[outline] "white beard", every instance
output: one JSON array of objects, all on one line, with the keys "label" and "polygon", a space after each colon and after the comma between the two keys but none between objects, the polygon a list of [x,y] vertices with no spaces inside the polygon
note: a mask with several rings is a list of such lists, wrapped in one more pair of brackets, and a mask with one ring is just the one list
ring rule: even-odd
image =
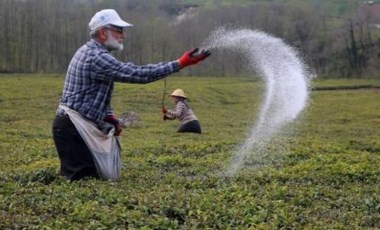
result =
[{"label": "white beard", "polygon": [[106,48],[111,51],[122,51],[123,49],[123,44],[118,41],[112,36],[111,31],[108,31],[107,29],[107,33],[108,37],[104,44],[105,44]]}]

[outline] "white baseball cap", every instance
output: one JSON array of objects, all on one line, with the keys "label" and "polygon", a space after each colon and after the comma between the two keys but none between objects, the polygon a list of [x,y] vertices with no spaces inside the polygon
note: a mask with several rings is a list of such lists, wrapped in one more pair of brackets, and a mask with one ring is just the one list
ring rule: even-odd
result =
[{"label": "white baseball cap", "polygon": [[94,15],[89,23],[90,30],[92,31],[107,25],[112,25],[125,28],[125,27],[129,27],[133,26],[133,25],[122,20],[116,11],[112,9],[106,9],[99,11]]}]

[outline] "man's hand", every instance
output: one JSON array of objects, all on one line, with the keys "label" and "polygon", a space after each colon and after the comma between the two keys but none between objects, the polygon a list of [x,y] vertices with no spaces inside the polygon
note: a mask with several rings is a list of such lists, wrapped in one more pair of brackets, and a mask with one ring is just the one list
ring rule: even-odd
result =
[{"label": "man's hand", "polygon": [[168,110],[165,106],[163,107],[162,108],[162,113],[165,114],[169,111]]},{"label": "man's hand", "polygon": [[115,129],[115,133],[114,134],[115,136],[119,136],[122,131],[122,123],[121,125],[118,119],[115,115],[108,115],[104,118],[104,122],[105,121],[114,125]]},{"label": "man's hand", "polygon": [[186,67],[192,65],[196,64],[205,59],[211,55],[211,52],[207,50],[203,50],[203,49],[199,52],[198,53],[199,49],[197,48],[195,48],[184,53],[180,59],[178,60],[180,65],[181,69]]}]

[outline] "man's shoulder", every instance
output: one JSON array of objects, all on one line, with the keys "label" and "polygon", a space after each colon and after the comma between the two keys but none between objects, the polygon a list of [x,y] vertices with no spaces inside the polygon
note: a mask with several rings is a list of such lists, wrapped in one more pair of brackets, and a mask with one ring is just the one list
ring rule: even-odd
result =
[{"label": "man's shoulder", "polygon": [[90,58],[88,57],[93,57],[104,58],[104,56],[109,56],[109,52],[99,43],[94,40],[91,40],[87,42],[78,49],[75,56],[83,58],[83,57]]},{"label": "man's shoulder", "polygon": [[96,41],[97,40],[92,39],[87,42],[87,43],[82,46],[82,49],[85,49],[90,50],[95,52],[104,53],[108,53],[108,52],[103,45]]}]

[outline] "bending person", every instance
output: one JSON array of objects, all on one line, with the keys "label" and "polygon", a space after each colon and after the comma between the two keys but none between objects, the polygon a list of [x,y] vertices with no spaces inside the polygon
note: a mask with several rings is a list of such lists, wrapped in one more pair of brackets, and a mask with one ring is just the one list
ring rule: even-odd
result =
[{"label": "bending person", "polygon": [[169,110],[165,107],[161,109],[164,115],[163,118],[165,120],[173,120],[178,119],[180,122],[180,126],[177,132],[185,132],[196,133],[201,134],[201,127],[197,117],[195,115],[189,105],[188,100],[183,90],[181,89],[177,89],[172,92],[170,96],[172,97],[175,105],[175,110]]}]

